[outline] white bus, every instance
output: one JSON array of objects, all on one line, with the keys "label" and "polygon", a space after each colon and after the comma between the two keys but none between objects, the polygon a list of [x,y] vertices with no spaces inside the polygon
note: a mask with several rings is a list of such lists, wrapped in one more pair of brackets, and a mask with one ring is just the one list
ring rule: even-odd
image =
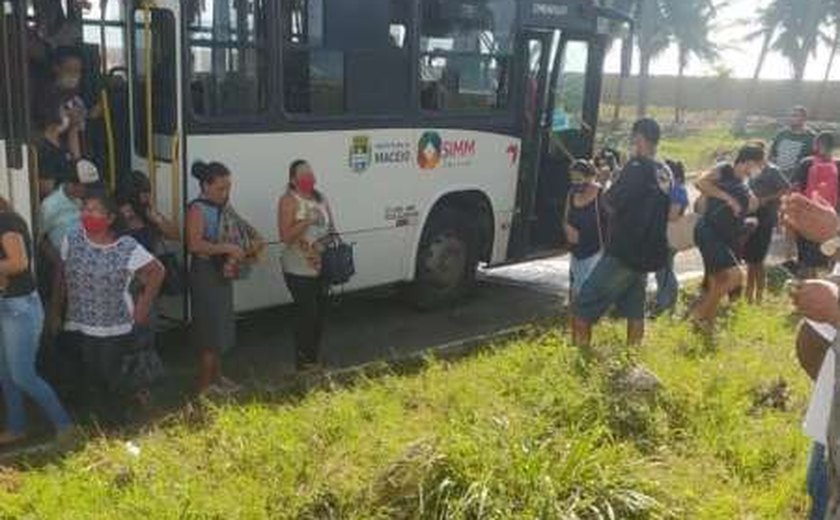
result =
[{"label": "white bus", "polygon": [[[552,253],[564,245],[560,219],[568,182],[569,158],[591,156],[598,115],[604,57],[617,27],[630,22],[625,16],[584,0],[93,0],[80,22],[87,58],[85,80],[92,102],[103,101],[103,120],[91,123],[91,150],[113,188],[134,169],[149,173],[159,210],[182,223],[187,203],[198,194],[198,185],[187,175],[194,161],[222,161],[234,174],[233,204],[270,242],[268,260],[235,286],[236,307],[240,312],[289,302],[280,272],[276,216],[277,200],[286,188],[289,163],[300,158],[311,162],[345,239],[354,244],[357,272],[347,290],[405,283],[422,307],[453,300],[468,287],[479,264],[500,265]],[[24,214],[34,210],[37,169],[29,143],[27,31],[44,35],[42,6],[57,3],[66,15],[79,8],[79,0],[4,0],[0,55],[0,123],[0,188]],[[189,306],[186,297],[167,304],[167,315],[183,319]]]}]

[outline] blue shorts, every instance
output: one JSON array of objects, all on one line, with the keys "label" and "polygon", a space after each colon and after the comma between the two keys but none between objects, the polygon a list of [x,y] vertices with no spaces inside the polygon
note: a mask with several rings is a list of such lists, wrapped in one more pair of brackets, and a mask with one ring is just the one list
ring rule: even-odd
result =
[{"label": "blue shorts", "polygon": [[600,252],[583,259],[579,259],[572,256],[570,264],[571,295],[576,299],[585,282],[589,277],[601,258],[602,254]]},{"label": "blue shorts", "polygon": [[611,308],[615,307],[619,316],[631,320],[643,320],[645,315],[645,305],[647,281],[647,274],[636,271],[627,266],[620,260],[611,256],[604,255],[583,285],[574,306],[574,313],[576,317],[582,319],[591,324],[601,319]]}]

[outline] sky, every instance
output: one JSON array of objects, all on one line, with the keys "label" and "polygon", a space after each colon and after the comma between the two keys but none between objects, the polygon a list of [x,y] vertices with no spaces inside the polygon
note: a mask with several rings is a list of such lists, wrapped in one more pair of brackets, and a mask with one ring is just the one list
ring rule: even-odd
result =
[{"label": "sky", "polygon": [[[731,0],[731,4],[721,9],[713,35],[714,40],[722,49],[719,65],[731,71],[733,76],[751,78],[757,63],[762,43],[760,39],[752,42],[743,41],[746,35],[756,30],[755,24],[744,21],[755,17],[757,8],[766,6],[770,0]],[[792,72],[786,60],[776,53],[769,55],[763,70],[762,79],[788,79],[792,77]],[[675,48],[670,48],[652,63],[652,74],[657,75],[677,75],[677,52]],[[806,73],[806,80],[823,80],[829,57],[828,47],[823,45],[809,63]],[[687,70],[687,75],[717,75],[714,65],[701,63],[693,58]],[[620,67],[620,54],[617,49],[608,57],[607,68],[608,72],[617,72]],[[835,80],[840,80],[840,55],[833,65],[831,77]],[[634,72],[638,70],[638,55],[634,59]]]}]

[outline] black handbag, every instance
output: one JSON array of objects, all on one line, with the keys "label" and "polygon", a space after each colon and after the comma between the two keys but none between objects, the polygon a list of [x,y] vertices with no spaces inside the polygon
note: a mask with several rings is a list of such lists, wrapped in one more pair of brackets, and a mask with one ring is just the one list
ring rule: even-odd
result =
[{"label": "black handbag", "polygon": [[335,238],[326,244],[324,251],[322,253],[322,276],[328,285],[332,286],[345,284],[352,278],[355,273],[355,267],[353,246],[343,241],[339,238]]},{"label": "black handbag", "polygon": [[163,363],[154,346],[154,331],[147,327],[137,327],[132,334],[132,347],[122,356],[121,369],[122,378],[128,390],[135,391],[147,389],[165,376],[165,369]]}]

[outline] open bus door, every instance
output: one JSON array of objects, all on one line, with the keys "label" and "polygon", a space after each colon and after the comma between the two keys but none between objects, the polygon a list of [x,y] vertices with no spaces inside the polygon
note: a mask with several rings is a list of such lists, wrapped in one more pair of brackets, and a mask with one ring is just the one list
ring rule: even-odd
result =
[{"label": "open bus door", "polygon": [[[632,30],[632,21],[625,14],[580,0],[527,0],[520,5],[524,29],[520,32],[517,62],[524,64],[519,70],[521,156],[515,216],[511,231],[508,258],[513,261],[550,255],[562,251],[566,245],[562,222],[569,185],[569,168],[574,159],[588,159],[592,157],[598,121],[605,54],[608,44],[617,28],[626,25]],[[629,57],[632,41],[626,38],[622,56],[622,74]]]},{"label": "open bus door", "polygon": [[[181,2],[177,0],[157,0],[153,2],[141,2],[127,17],[130,27],[129,86],[130,96],[132,155],[131,163],[132,169],[145,173],[151,182],[153,204],[166,217],[181,225],[184,221],[183,170],[181,147],[183,140],[183,122],[179,89],[181,70],[181,40],[180,36]],[[170,320],[183,321],[187,314],[186,294],[162,296],[160,300],[160,314]],[[181,259],[180,265],[184,267],[183,257],[184,249],[182,241],[165,244],[169,252],[176,253]]]},{"label": "open bus door", "polygon": [[26,142],[27,134],[27,97],[24,36],[24,15],[22,3],[9,0],[2,0],[2,12],[0,12],[0,105],[0,184],[0,192],[30,225],[32,225],[32,185],[29,173]]}]

